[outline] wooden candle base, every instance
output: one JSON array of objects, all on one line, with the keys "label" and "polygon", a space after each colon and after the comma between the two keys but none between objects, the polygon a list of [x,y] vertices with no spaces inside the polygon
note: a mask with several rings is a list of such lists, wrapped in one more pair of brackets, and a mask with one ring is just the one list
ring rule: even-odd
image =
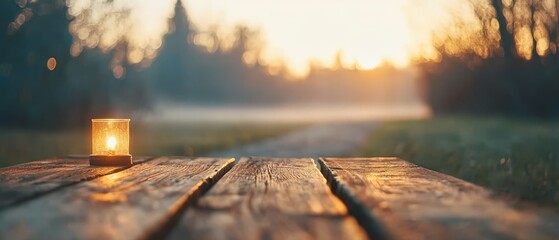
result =
[{"label": "wooden candle base", "polygon": [[89,160],[91,166],[127,166],[132,165],[132,156],[130,155],[122,155],[108,156],[94,155],[90,155]]}]

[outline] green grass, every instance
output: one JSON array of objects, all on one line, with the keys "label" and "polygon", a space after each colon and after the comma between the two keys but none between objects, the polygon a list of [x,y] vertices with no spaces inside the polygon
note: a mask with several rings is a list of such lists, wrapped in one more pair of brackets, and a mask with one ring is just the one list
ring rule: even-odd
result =
[{"label": "green grass", "polygon": [[515,120],[495,118],[447,117],[428,120],[389,122],[373,132],[366,145],[365,154],[371,156],[396,156],[427,168],[448,174],[511,196],[559,209],[559,123],[533,120]]},{"label": "green grass", "polygon": [[[219,150],[238,145],[249,143],[261,139],[273,137],[307,125],[302,123],[213,123],[164,123],[136,125],[131,125],[131,143],[130,152],[134,155],[154,156],[171,155],[200,156],[215,150]],[[83,155],[89,154],[91,147],[90,134],[89,129],[60,131],[50,131],[4,129],[0,131],[0,167],[12,165],[41,159],[78,154]]]}]

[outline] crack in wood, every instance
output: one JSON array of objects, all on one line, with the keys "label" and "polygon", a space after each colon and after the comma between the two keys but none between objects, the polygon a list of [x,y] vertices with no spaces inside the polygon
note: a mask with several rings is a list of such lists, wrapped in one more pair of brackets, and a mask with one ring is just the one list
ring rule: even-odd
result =
[{"label": "crack in wood", "polygon": [[236,161],[234,161],[220,169],[215,170],[216,174],[212,177],[205,178],[202,182],[201,181],[192,193],[188,194],[190,197],[188,198],[173,211],[174,213],[170,214],[169,218],[162,224],[146,234],[142,239],[150,240],[161,239],[165,239],[176,225],[179,221],[184,212],[188,210],[191,206],[195,205],[199,198],[208,192],[223,176],[229,172],[236,163]]}]

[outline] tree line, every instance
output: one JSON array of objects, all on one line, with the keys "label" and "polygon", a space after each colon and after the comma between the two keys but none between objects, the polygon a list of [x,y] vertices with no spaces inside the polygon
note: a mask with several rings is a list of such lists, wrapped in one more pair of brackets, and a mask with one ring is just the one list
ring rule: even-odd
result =
[{"label": "tree line", "polygon": [[496,0],[487,1],[477,0],[468,0],[476,18],[472,21],[458,19],[438,35],[434,35],[434,43],[439,55],[437,60],[422,63],[424,95],[435,114],[460,113],[538,117],[546,118],[559,116],[559,55],[558,51],[559,39],[558,2],[554,0],[512,0],[508,1]]},{"label": "tree line", "polygon": [[[0,1],[0,27],[4,28],[0,35],[0,63],[0,127],[47,128],[51,129],[88,126],[89,119],[103,117],[123,117],[150,112],[158,102],[175,102],[187,104],[248,104],[252,105],[275,104],[367,104],[383,102],[414,101],[407,94],[408,90],[398,93],[399,85],[411,77],[387,65],[375,71],[361,71],[354,69],[313,67],[308,77],[297,81],[290,80],[285,69],[280,69],[278,74],[270,74],[269,69],[257,60],[249,64],[243,61],[247,53],[256,51],[253,42],[259,40],[257,31],[243,26],[237,26],[232,44],[227,48],[222,47],[222,41],[216,32],[199,32],[191,26],[185,9],[180,0],[176,2],[173,16],[168,21],[168,31],[157,48],[148,48],[138,51],[123,34],[129,25],[128,10],[113,8],[114,0],[89,1],[90,6],[83,6],[81,11],[69,13],[68,2],[61,0],[13,1]],[[210,50],[193,42],[200,33],[210,37],[216,46]],[[391,74],[402,80],[382,81],[382,77]],[[115,35],[106,35],[106,29],[113,29]],[[386,87],[392,85],[393,92],[385,92]]]}]

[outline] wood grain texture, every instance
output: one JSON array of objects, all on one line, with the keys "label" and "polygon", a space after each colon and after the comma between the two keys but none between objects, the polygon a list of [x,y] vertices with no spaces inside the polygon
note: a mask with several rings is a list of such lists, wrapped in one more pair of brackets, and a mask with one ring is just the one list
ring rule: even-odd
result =
[{"label": "wood grain texture", "polygon": [[[61,188],[67,186],[83,181],[90,180],[105,175],[124,170],[131,166],[121,167],[90,167],[88,157],[80,158],[70,158],[49,159],[31,162],[4,168],[0,168],[0,210],[7,208]],[[134,164],[138,164],[150,159],[149,157],[134,157]]]},{"label": "wood grain texture", "polygon": [[559,236],[559,222],[556,216],[539,214],[534,210],[519,210],[512,207],[503,200],[496,197],[488,190],[447,175],[426,169],[396,158],[325,158],[320,160],[321,170],[328,180],[333,190],[346,204],[352,213],[370,234],[383,236],[387,238],[404,239],[555,239]]},{"label": "wood grain texture", "polygon": [[74,185],[56,192],[0,212],[0,239],[134,239],[154,236],[164,229],[179,211],[227,171],[234,164],[234,159],[197,158],[193,159],[163,157],[133,166],[125,170]]},{"label": "wood grain texture", "polygon": [[345,207],[329,190],[325,180],[318,170],[312,159],[308,158],[299,159],[243,158],[222,179],[191,208],[189,208],[170,234],[170,239],[182,239],[186,238],[199,239],[365,239],[366,236],[355,220],[349,216]]}]

